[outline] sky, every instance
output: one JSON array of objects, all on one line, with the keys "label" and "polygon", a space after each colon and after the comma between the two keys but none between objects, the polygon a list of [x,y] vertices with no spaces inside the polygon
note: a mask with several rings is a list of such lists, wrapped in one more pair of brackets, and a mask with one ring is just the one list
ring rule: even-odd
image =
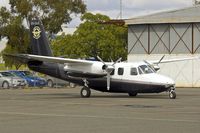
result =
[{"label": "sky", "polygon": [[[164,11],[169,10],[182,8],[192,6],[193,0],[121,0],[122,2],[122,18],[125,19],[132,18],[137,16],[149,14],[161,11]],[[88,12],[96,13],[100,13],[108,16],[113,19],[115,19],[119,18],[120,10],[120,0],[82,0],[86,3]],[[75,16],[74,15],[73,20],[68,26],[69,27],[76,27],[80,22],[79,16]],[[8,1],[10,0],[0,0],[0,6],[8,5]]]},{"label": "sky", "polygon": [[[121,0],[122,2],[122,18],[125,19],[131,18],[142,15],[145,15],[157,12],[163,11],[177,9],[192,6],[193,2],[193,0]],[[107,15],[113,19],[118,19],[120,14],[120,0],[84,0],[87,6],[88,11],[94,13],[99,13]],[[77,16],[71,23],[69,26],[72,27],[76,27],[76,24],[81,22]]]}]

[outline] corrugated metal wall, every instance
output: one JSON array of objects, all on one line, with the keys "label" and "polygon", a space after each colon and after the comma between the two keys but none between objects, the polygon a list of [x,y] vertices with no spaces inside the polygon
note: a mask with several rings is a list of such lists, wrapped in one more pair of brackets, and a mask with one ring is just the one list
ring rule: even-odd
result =
[{"label": "corrugated metal wall", "polygon": [[[145,59],[149,60],[153,60],[161,58],[163,54],[167,55],[164,59],[176,58],[189,57],[193,56],[200,55],[200,23],[188,23],[186,24],[160,24],[138,25],[129,25],[128,32],[128,53],[129,51],[128,60],[129,62],[134,61],[140,61]],[[178,87],[200,87],[200,60],[195,60],[191,61],[187,61],[165,64],[161,65],[160,73],[167,75],[177,81],[176,82]]]}]

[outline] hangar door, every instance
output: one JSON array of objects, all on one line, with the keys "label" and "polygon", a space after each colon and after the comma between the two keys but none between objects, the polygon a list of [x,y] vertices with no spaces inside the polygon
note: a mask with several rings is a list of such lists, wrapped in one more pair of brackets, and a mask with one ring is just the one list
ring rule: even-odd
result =
[{"label": "hangar door", "polygon": [[200,51],[200,24],[198,23],[188,23],[186,24],[159,24],[139,25],[133,25],[129,26],[128,31],[128,53],[131,54],[192,54],[199,53]]}]

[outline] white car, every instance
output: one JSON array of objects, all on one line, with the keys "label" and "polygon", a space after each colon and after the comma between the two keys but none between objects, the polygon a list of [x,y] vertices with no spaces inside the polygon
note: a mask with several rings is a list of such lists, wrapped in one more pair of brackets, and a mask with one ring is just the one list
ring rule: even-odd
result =
[{"label": "white car", "polygon": [[0,87],[5,88],[3,89],[16,88],[20,87],[24,88],[27,84],[26,80],[23,79],[10,73],[11,72],[0,72]]},{"label": "white car", "polygon": [[54,87],[63,86],[61,87],[70,86],[72,88],[74,88],[76,85],[67,81],[56,78],[49,76],[45,75],[47,76],[45,77],[47,82],[47,87],[53,88]]}]

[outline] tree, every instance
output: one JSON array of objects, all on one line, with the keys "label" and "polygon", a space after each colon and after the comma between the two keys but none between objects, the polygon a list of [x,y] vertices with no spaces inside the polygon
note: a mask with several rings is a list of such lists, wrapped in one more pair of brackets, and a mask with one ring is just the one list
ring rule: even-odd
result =
[{"label": "tree", "polygon": [[80,43],[79,40],[78,36],[70,35],[62,35],[56,38],[56,39],[52,41],[53,51],[53,52],[55,56],[67,56],[69,58],[81,58],[85,57],[84,50],[84,49]]},{"label": "tree", "polygon": [[66,35],[68,36],[63,36],[58,38],[53,42],[54,50],[55,51],[57,56],[64,55],[77,55],[81,58],[94,57],[100,56],[104,61],[117,60],[120,56],[121,58],[122,56],[125,61],[127,54],[127,27],[125,26],[119,26],[112,24],[108,25],[106,24],[102,24],[102,22],[109,21],[110,19],[109,17],[104,15],[98,14],[94,15],[90,13],[86,13],[80,18],[83,22],[78,28],[72,36]]},{"label": "tree", "polygon": [[[27,49],[29,45],[30,41],[29,37],[29,33],[28,29],[26,29],[23,25],[19,26],[22,22],[21,18],[19,17],[15,17],[17,18],[13,19],[12,24],[9,25],[4,28],[3,29],[3,36],[7,36],[8,38],[7,46],[6,47],[3,51],[5,53],[10,53],[14,54],[21,53],[27,53]],[[16,69],[20,69],[18,68],[23,64],[18,61],[14,59],[4,56],[3,55],[3,59],[4,59],[6,63],[5,64],[6,67],[12,67],[13,64],[16,68]]]},{"label": "tree", "polygon": [[[0,34],[1,40],[4,36],[5,37],[9,40],[8,41],[6,48],[4,52],[13,53],[27,53],[28,51],[29,37],[29,32],[27,27],[29,27],[29,20],[34,17],[37,17],[42,21],[45,28],[48,32],[48,33],[53,34],[58,32],[62,30],[61,25],[64,23],[68,23],[72,20],[72,16],[77,14],[84,13],[86,9],[86,5],[84,4],[82,0],[61,0],[57,1],[53,0],[9,0],[10,8],[10,9],[5,8],[7,7],[2,7],[0,10]],[[14,64],[18,65],[16,64],[14,60],[3,57],[7,66],[11,66]]]}]

